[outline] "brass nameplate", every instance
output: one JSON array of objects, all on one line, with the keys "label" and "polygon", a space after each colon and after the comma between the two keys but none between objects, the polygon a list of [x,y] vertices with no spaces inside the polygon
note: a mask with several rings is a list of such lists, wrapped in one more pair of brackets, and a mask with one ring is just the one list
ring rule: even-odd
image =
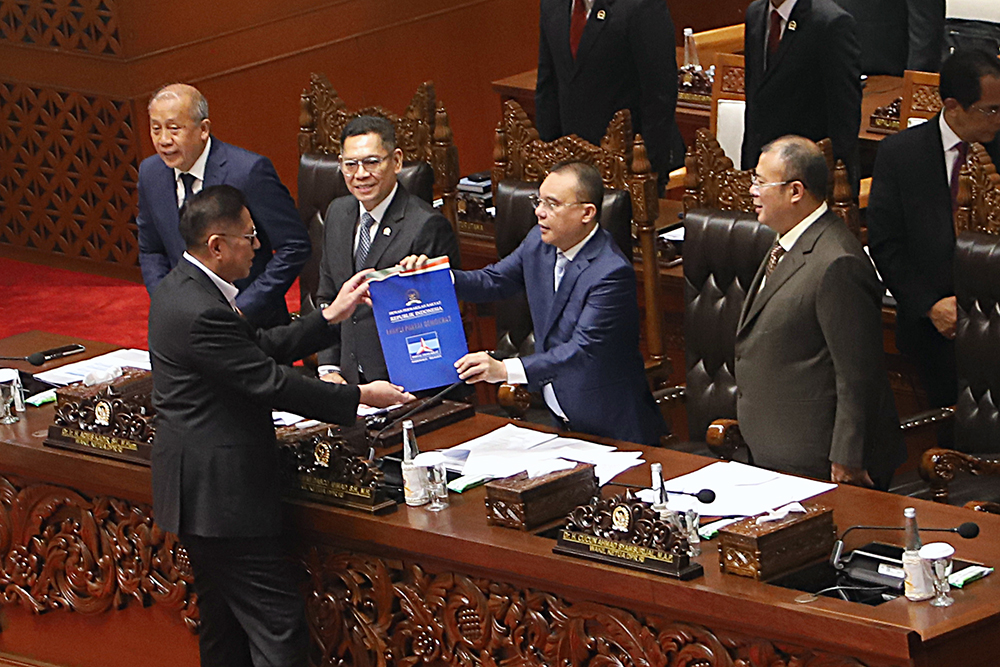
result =
[{"label": "brass nameplate", "polygon": [[65,426],[50,425],[47,436],[44,445],[88,453],[98,456],[136,463],[148,466],[151,454],[152,446],[148,444]]},{"label": "brass nameplate", "polygon": [[689,580],[703,575],[703,568],[700,564],[691,562],[688,556],[680,555],[579,532],[563,529],[552,552],[579,557],[600,562],[672,577],[684,580]]}]

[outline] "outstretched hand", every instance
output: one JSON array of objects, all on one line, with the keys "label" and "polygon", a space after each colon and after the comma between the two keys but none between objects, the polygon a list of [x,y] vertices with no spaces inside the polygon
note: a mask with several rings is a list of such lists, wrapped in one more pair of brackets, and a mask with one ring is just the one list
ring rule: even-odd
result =
[{"label": "outstretched hand", "polygon": [[327,321],[333,324],[341,322],[353,313],[358,304],[362,303],[371,304],[367,279],[367,274],[371,273],[374,269],[364,269],[347,280],[343,285],[334,301],[323,309],[323,315]]},{"label": "outstretched hand", "polygon": [[415,400],[415,398],[411,393],[404,391],[403,387],[380,380],[358,386],[361,392],[360,402],[366,405],[379,408],[387,407]]},{"label": "outstretched hand", "polygon": [[422,254],[423,255],[411,255],[404,258],[398,263],[400,267],[408,271],[422,268],[430,261],[428,257]]},{"label": "outstretched hand", "polygon": [[480,382],[488,382],[493,383],[506,382],[508,378],[506,366],[500,361],[492,357],[486,352],[475,352],[467,354],[455,362],[454,366],[458,372],[460,379],[469,384]]}]

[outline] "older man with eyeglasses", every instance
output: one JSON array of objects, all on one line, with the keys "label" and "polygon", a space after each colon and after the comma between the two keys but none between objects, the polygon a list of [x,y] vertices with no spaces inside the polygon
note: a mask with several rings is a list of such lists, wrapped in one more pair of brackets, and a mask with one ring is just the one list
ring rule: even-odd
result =
[{"label": "older man with eyeglasses", "polygon": [[844,483],[887,489],[895,469],[906,458],[896,410],[885,366],[882,342],[881,305],[882,289],[875,272],[859,241],[826,204],[828,171],[823,154],[815,143],[802,137],[787,136],[764,146],[750,188],[759,221],[777,232],[777,238],[750,285],[736,330],[735,371],[739,425],[757,466]]},{"label": "older man with eyeglasses", "polygon": [[178,229],[181,206],[195,194],[212,185],[232,185],[245,194],[251,214],[258,226],[259,244],[248,276],[236,281],[238,306],[248,320],[258,326],[267,327],[286,323],[290,320],[284,297],[309,257],[311,246],[307,230],[299,218],[295,204],[269,159],[226,143],[212,136],[207,100],[195,87],[182,84],[171,84],[160,89],[152,97],[148,107],[151,137],[156,153],[141,163],[138,180],[139,210],[137,219],[140,265],[147,290],[152,294],[160,282],[179,261],[186,247]]},{"label": "older man with eyeglasses", "polygon": [[[452,267],[459,268],[459,243],[448,220],[428,204],[408,191],[396,178],[403,166],[403,152],[397,145],[394,126],[386,118],[363,116],[351,120],[342,131],[340,165],[350,195],[336,199],[329,206],[325,217],[323,246],[324,250],[316,299],[319,305],[331,302],[345,282],[362,269],[384,269],[395,265],[407,255],[448,256]],[[361,304],[352,316],[339,324],[339,341],[318,354],[320,378],[332,382],[353,384],[389,379],[373,313],[369,306]]]}]

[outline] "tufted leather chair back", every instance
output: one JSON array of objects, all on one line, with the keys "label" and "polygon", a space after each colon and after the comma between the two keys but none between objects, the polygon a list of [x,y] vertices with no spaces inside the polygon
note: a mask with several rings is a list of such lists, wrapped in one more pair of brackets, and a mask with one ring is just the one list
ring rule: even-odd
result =
[{"label": "tufted leather chair back", "polygon": [[685,292],[684,334],[686,353],[686,378],[685,405],[691,441],[704,441],[707,428],[714,419],[736,419],[735,336],[740,312],[755,274],[775,239],[775,232],[757,221],[754,215],[737,211],[723,211],[712,209],[696,209],[687,212],[685,218],[684,262]]},{"label": "tufted leather chair back", "polygon": [[[300,217],[308,229],[312,246],[312,253],[300,275],[301,313],[305,314],[312,310],[313,299],[318,288],[320,266],[323,250],[323,231],[324,217],[330,203],[336,198],[349,195],[340,167],[337,155],[322,153],[305,153],[300,158],[298,177],[298,205]],[[427,162],[405,162],[397,180],[411,193],[430,203],[433,199],[434,172]]]},{"label": "tufted leather chair back", "polygon": [[[538,183],[513,180],[502,180],[494,192],[496,248],[501,259],[513,252],[537,222],[529,196],[538,193]],[[499,353],[507,355],[513,354],[530,355],[534,349],[532,333],[533,326],[526,298],[524,294],[496,303],[496,324]],[[631,225],[632,215],[631,199],[627,190],[605,189],[600,225],[612,235],[619,247],[630,261],[633,259]]]},{"label": "tufted leather chair back", "polygon": [[958,396],[955,415],[955,439],[958,450],[973,453],[1000,453],[1000,237],[980,232],[964,231],[957,238],[954,275],[958,314],[956,341],[956,355],[958,382]]}]

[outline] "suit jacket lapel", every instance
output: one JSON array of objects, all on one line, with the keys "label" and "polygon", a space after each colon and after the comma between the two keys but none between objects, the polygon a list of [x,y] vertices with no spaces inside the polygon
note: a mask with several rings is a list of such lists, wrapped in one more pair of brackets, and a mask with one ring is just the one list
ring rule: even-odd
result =
[{"label": "suit jacket lapel", "polygon": [[[576,76],[589,51],[597,40],[607,21],[607,15],[611,10],[614,0],[596,0],[593,5],[582,35],[574,65],[573,75]],[[605,11],[604,18],[598,19],[598,14]],[[570,4],[572,12],[572,1]],[[567,40],[568,45],[568,32]]]},{"label": "suit jacket lapel", "polygon": [[215,185],[224,184],[227,171],[227,164],[226,145],[214,137],[212,139],[212,145],[207,159],[204,177],[203,188]]},{"label": "suit jacket lapel", "polygon": [[[554,295],[542,333],[543,340],[547,337],[551,329],[558,320],[568,301],[569,297],[573,292],[576,282],[589,265],[592,260],[601,251],[603,238],[599,229],[597,234],[584,246],[573,260],[567,264],[558,290]],[[552,262],[546,261],[545,265],[549,268],[548,274],[554,281],[554,274],[556,251],[555,246],[549,246],[552,251],[547,257]]]},{"label": "suit jacket lapel", "polygon": [[559,71],[573,73],[575,70],[574,59],[571,51],[569,39],[569,31],[573,4],[573,0],[558,0],[553,3],[555,10],[548,21],[550,29],[550,47],[558,62],[557,67]]},{"label": "suit jacket lapel", "polygon": [[222,293],[212,280],[201,269],[185,259],[182,259],[178,264],[178,269],[182,271],[211,294],[217,297],[220,302],[227,308],[232,309],[231,306]]},{"label": "suit jacket lapel", "polygon": [[378,227],[375,238],[371,238],[371,244],[364,268],[375,268],[386,250],[398,234],[400,226],[403,222],[408,195],[400,183],[396,192]]},{"label": "suit jacket lapel", "polygon": [[766,264],[766,260],[759,269],[751,288],[751,294],[755,295],[741,316],[739,330],[749,325],[760,312],[774,294],[805,264],[807,255],[811,253],[816,241],[832,220],[836,220],[836,216],[828,212],[813,223],[798,239],[792,249],[780,261],[771,276],[767,280],[762,290],[758,294],[754,291],[761,282]]},{"label": "suit jacket lapel", "polygon": [[[177,182],[173,168],[167,167],[161,160],[159,164],[163,168],[157,171],[157,178],[160,182],[149,191],[157,193],[163,193],[168,196],[157,205],[158,210],[153,217],[158,219],[161,213],[166,223],[166,230],[172,232],[178,229],[179,221],[179,211],[177,193]],[[161,236],[165,233],[161,230]]]},{"label": "suit jacket lapel", "polygon": [[[776,53],[769,61],[766,54],[767,46],[764,42],[764,61],[766,65],[762,82],[765,82],[778,67],[790,49],[794,48],[800,38],[799,34],[808,23],[811,13],[811,0],[798,0],[792,12]],[[769,21],[770,11],[770,4],[765,4],[766,10],[763,18],[765,27],[761,34],[766,35],[766,27]]]}]

